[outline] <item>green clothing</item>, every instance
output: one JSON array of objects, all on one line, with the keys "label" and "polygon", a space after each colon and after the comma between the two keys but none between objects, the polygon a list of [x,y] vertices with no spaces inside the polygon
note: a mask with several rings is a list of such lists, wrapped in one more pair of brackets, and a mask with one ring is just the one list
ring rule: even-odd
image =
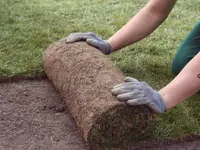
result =
[{"label": "green clothing", "polygon": [[185,39],[181,45],[180,46],[178,50],[172,63],[172,71],[174,74],[178,74],[185,66],[200,50],[200,20],[194,27],[187,37]]}]

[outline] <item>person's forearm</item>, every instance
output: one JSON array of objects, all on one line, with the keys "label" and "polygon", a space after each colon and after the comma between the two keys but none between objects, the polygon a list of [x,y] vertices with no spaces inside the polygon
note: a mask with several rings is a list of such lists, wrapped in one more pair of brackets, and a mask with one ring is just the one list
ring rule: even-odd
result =
[{"label": "person's forearm", "polygon": [[[154,31],[167,17],[173,7],[175,3],[175,0],[167,0],[169,1],[161,0],[163,1],[157,0],[150,0],[150,2],[136,15],[122,28],[110,38],[108,40],[112,48],[112,51],[115,51],[134,43],[146,37]],[[160,8],[157,7],[162,7]]]},{"label": "person's forearm", "polygon": [[167,107],[167,109],[169,109],[175,106],[195,93],[199,90],[200,90],[200,60],[200,53],[198,53],[184,68],[175,79],[171,81],[168,85],[159,91],[163,98]]}]

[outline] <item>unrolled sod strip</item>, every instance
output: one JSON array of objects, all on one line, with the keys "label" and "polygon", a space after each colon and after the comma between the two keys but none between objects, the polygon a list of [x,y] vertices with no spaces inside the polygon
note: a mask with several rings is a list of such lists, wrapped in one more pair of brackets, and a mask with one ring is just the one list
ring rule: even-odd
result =
[{"label": "unrolled sod strip", "polygon": [[83,42],[68,44],[66,44],[66,39],[62,39],[47,48],[44,54],[44,69],[50,81],[52,81],[55,87],[62,97],[75,120],[84,138],[91,149],[104,149],[114,147],[125,147],[129,142],[133,143],[144,138],[152,124],[152,115],[149,109],[144,106],[130,107],[120,102],[110,93],[113,86],[123,82],[124,77],[121,71],[113,65],[111,61],[106,56],[96,49]]}]

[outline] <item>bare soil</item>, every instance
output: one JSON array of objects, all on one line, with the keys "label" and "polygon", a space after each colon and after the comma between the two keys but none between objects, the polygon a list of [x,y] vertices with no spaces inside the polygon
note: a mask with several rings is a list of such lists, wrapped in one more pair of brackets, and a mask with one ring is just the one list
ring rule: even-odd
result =
[{"label": "bare soil", "polygon": [[26,80],[13,83],[1,83],[0,86],[0,150],[88,150],[75,124],[68,111],[51,84],[51,83],[46,80],[35,80],[29,81]]},{"label": "bare soil", "polygon": [[[53,86],[48,80],[44,79],[39,79],[35,80],[31,79],[32,80],[23,80],[19,81],[11,80],[0,80],[0,82],[9,81],[11,82],[7,83],[0,83],[0,150],[89,150],[84,141],[74,121],[66,107],[55,90]],[[151,141],[142,142],[129,148],[129,150],[200,150],[200,136],[192,136],[177,140],[167,140],[155,142]],[[119,148],[115,150],[124,150]],[[110,148],[105,150],[111,150]]]},{"label": "bare soil", "polygon": [[181,138],[167,140],[153,141],[148,141],[142,142],[138,144],[130,149],[128,150],[200,150],[200,136],[198,135],[190,135],[192,136],[188,136]]}]

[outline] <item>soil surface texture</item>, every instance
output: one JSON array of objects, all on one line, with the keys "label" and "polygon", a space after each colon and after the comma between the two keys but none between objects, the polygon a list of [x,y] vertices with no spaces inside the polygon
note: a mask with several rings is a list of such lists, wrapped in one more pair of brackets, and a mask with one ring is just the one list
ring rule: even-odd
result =
[{"label": "soil surface texture", "polygon": [[[7,83],[0,83],[0,150],[89,150],[84,141],[75,123],[65,105],[60,99],[52,84],[48,80],[44,79],[38,79],[36,80],[24,80]],[[129,149],[131,150],[200,150],[200,137],[197,136],[192,138],[190,137],[185,139],[179,140],[172,140],[156,142],[145,142],[141,143]]]},{"label": "soil surface texture", "polygon": [[51,83],[46,80],[35,80],[29,81],[26,80],[13,83],[0,83],[0,150],[87,150],[84,142],[74,122],[64,104],[60,99],[58,95],[55,91]]},{"label": "soil surface texture", "polygon": [[133,147],[129,150],[200,150],[200,136],[198,135],[190,135],[192,136],[188,136],[181,139],[182,138],[176,139],[167,140],[155,141],[148,141],[142,142],[136,146]]}]

